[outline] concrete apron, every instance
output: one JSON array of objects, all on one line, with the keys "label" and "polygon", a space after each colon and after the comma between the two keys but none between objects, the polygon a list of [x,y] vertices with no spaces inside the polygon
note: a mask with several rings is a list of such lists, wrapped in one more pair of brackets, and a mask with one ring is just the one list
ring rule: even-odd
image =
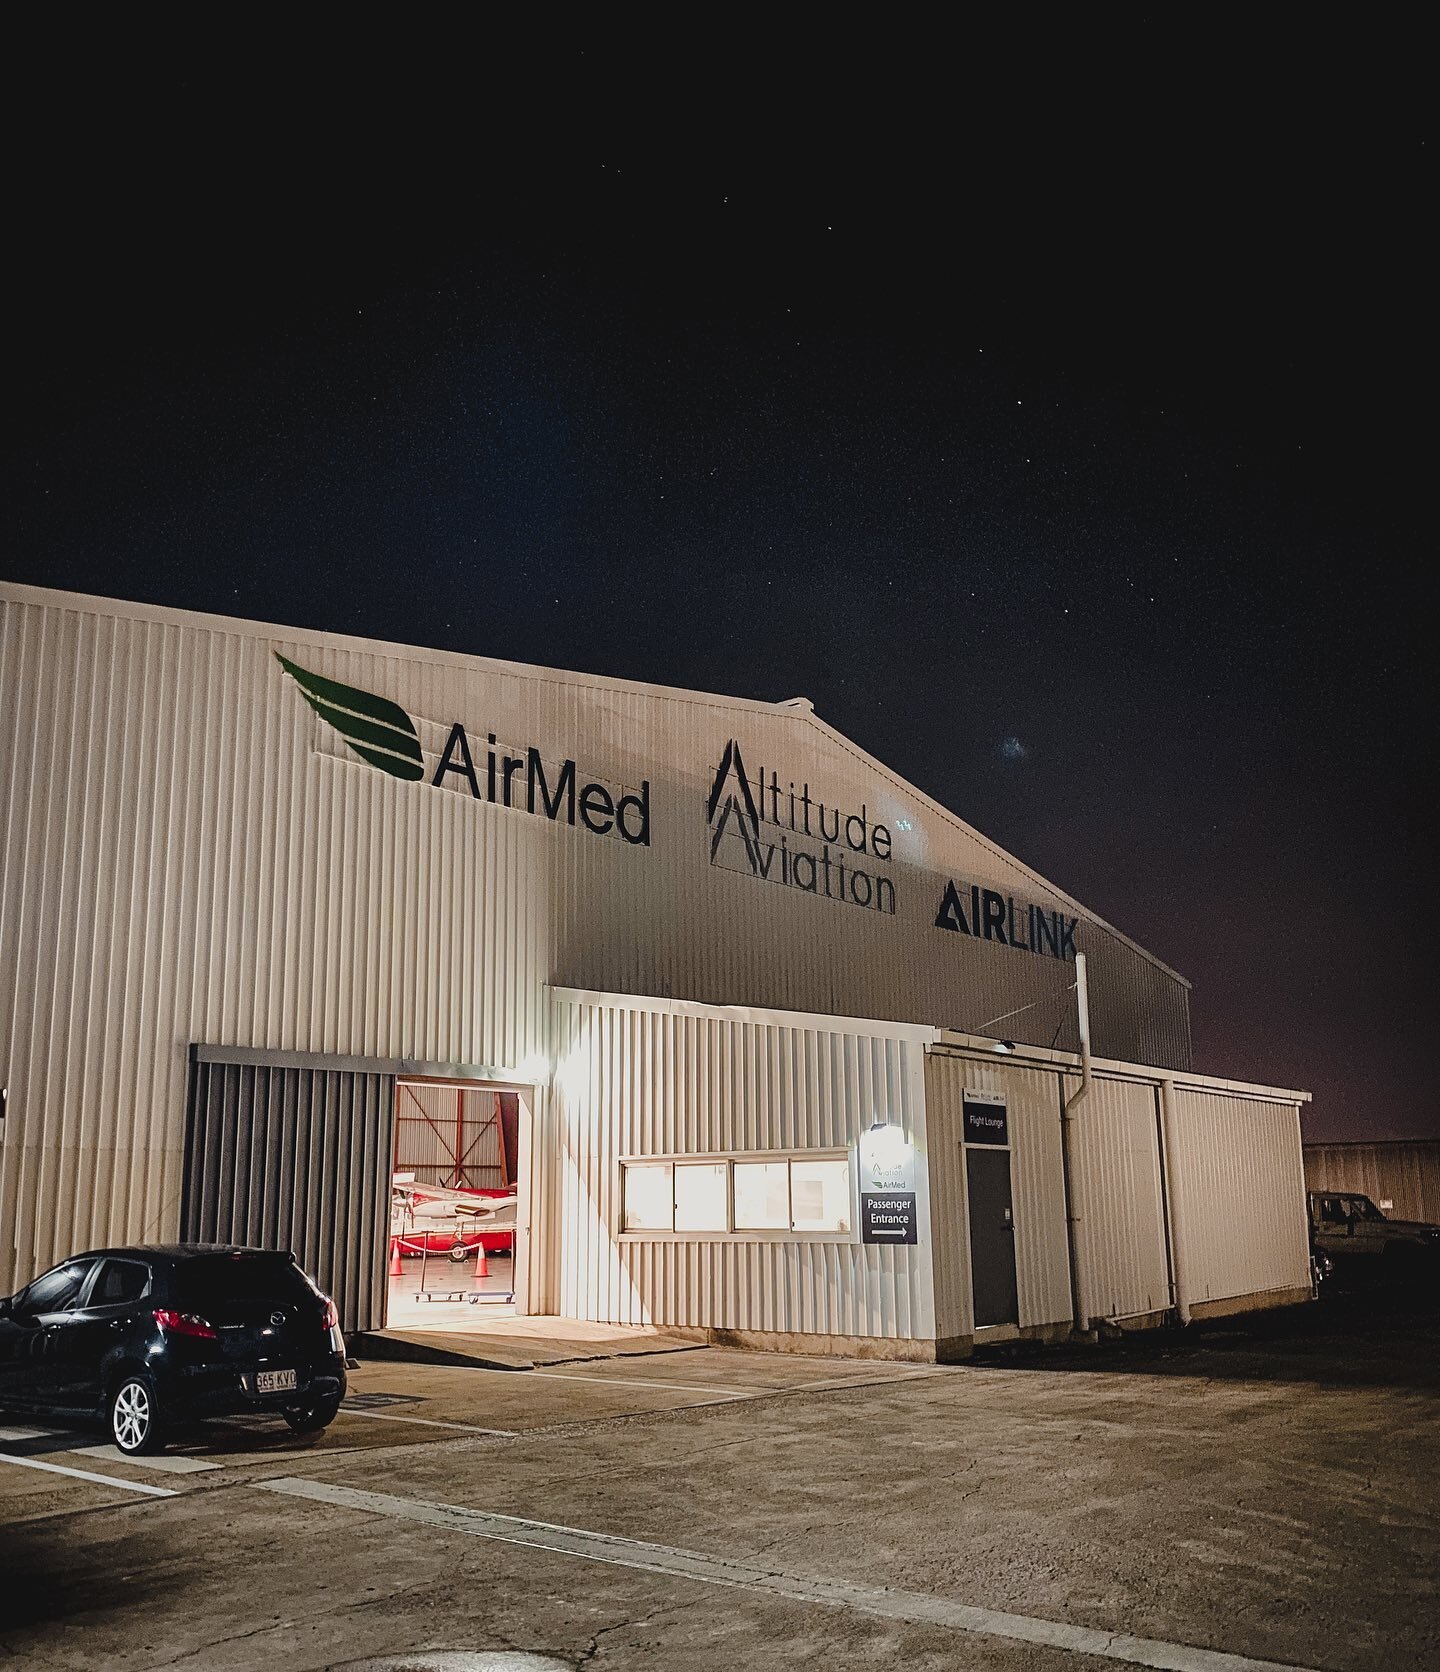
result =
[{"label": "concrete apron", "polygon": [[527,1370],[543,1366],[691,1350],[706,1343],[707,1331],[590,1324],[576,1320],[548,1317],[497,1320],[472,1332],[389,1329],[359,1333],[347,1339],[351,1352],[362,1361],[404,1362],[495,1369]]},{"label": "concrete apron", "polygon": [[[493,1318],[468,1331],[453,1324],[432,1331],[409,1326],[359,1333],[350,1338],[351,1350],[361,1359],[522,1370],[539,1366],[688,1350],[704,1345],[746,1349],[766,1353],[926,1364],[937,1362],[936,1342],[929,1340],[771,1332],[680,1326],[633,1326],[595,1323],[551,1316],[531,1316],[519,1318]],[[956,1358],[968,1357],[975,1343],[967,1337]]]}]

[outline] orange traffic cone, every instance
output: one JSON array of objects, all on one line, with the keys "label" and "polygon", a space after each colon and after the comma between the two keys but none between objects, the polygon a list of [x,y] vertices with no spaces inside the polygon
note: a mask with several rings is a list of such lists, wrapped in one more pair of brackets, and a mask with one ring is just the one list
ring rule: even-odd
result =
[{"label": "orange traffic cone", "polygon": [[399,1238],[393,1235],[391,1239],[389,1274],[391,1278],[403,1275],[403,1270]]},{"label": "orange traffic cone", "polygon": [[485,1245],[482,1240],[477,1246],[477,1253],[476,1264],[473,1281],[473,1286],[478,1289],[489,1276]]}]

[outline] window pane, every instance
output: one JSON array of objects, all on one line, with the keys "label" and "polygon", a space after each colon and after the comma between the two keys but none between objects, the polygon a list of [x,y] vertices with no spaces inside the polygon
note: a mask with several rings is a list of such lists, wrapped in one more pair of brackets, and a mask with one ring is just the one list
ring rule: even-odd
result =
[{"label": "window pane", "polygon": [[106,1260],[91,1292],[89,1304],[97,1307],[130,1303],[143,1297],[150,1287],[150,1274],[148,1268],[136,1262]]},{"label": "window pane", "polygon": [[677,1164],[674,1177],[675,1227],[677,1231],[724,1231],[728,1229],[727,1163]]},{"label": "window pane", "polygon": [[674,1202],[672,1184],[672,1167],[668,1164],[632,1164],[624,1167],[624,1229],[672,1231],[674,1219]]},{"label": "window pane", "polygon": [[735,1226],[737,1230],[766,1229],[788,1230],[790,1225],[789,1182],[789,1163],[783,1160],[776,1162],[736,1162],[734,1168]]},{"label": "window pane", "polygon": [[205,1313],[213,1307],[240,1304],[274,1304],[282,1302],[303,1305],[314,1301],[317,1293],[288,1254],[273,1252],[246,1252],[231,1254],[204,1255],[186,1261],[177,1268],[175,1279],[176,1302],[182,1310]]},{"label": "window pane", "polygon": [[77,1297],[93,1262],[82,1260],[69,1263],[37,1278],[24,1293],[24,1306],[26,1311],[34,1314],[59,1312],[68,1308]]},{"label": "window pane", "polygon": [[848,1162],[842,1159],[810,1161],[792,1161],[791,1166],[793,1228],[798,1231],[847,1232],[850,1228],[850,1195]]}]

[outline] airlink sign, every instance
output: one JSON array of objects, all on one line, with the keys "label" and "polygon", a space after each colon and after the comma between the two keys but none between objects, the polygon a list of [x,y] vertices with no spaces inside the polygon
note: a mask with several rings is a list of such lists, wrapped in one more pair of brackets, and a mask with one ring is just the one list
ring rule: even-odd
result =
[{"label": "airlink sign", "polygon": [[618,794],[599,781],[581,782],[573,758],[547,768],[539,750],[531,745],[522,756],[497,748],[495,734],[487,734],[488,747],[473,749],[463,723],[455,721],[431,775],[411,715],[390,700],[307,671],[277,653],[277,659],[299,687],[310,706],[340,734],[359,757],[393,777],[417,782],[428,777],[431,787],[467,790],[475,799],[533,814],[599,835],[615,834],[634,846],[650,846],[650,781],[641,782],[638,793]]},{"label": "airlink sign", "polygon": [[1074,937],[1078,919],[1033,905],[1017,904],[1015,898],[975,884],[958,884],[952,880],[946,882],[934,927],[1069,962],[1076,956]]}]

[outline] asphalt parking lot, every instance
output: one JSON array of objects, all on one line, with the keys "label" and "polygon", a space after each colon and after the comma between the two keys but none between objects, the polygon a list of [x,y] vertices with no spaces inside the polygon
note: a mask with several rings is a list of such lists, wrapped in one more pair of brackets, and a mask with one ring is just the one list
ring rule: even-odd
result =
[{"label": "asphalt parking lot", "polygon": [[375,1363],[354,1372],[351,1402],[326,1435],[302,1440],[266,1422],[218,1424],[181,1436],[161,1458],[124,1462],[93,1434],[0,1416],[0,1659],[34,1668],[287,1667],[424,1664],[423,1655],[531,1654],[554,1666],[1078,1669],[1123,1664],[1239,1672],[1264,1664],[1350,1670],[1440,1666],[1437,1314],[1358,1296],[1263,1320],[1066,1351],[1000,1351],[973,1365],[941,1368],[779,1357],[705,1348],[521,1372]]}]

